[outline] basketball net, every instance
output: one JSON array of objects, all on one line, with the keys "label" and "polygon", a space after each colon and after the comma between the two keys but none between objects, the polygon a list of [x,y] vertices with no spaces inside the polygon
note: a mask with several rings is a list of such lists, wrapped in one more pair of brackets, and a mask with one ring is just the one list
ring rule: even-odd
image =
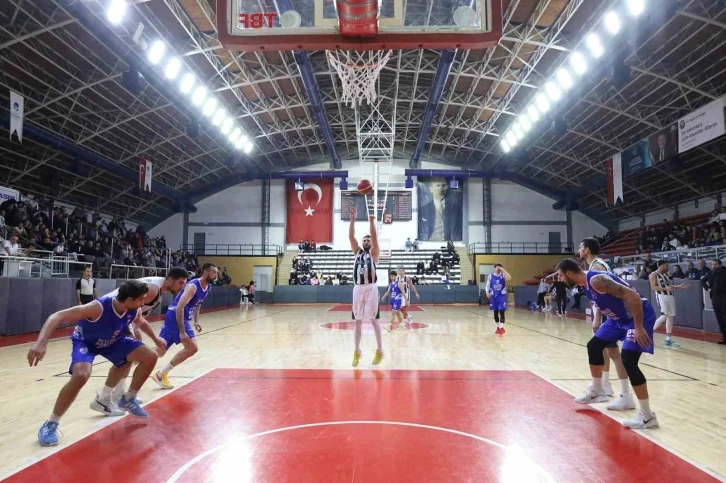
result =
[{"label": "basketball net", "polygon": [[346,105],[358,106],[364,99],[369,105],[377,99],[377,91],[376,86],[380,72],[389,60],[393,51],[329,51],[326,54],[331,67],[336,71],[341,82],[343,92],[341,99]]}]

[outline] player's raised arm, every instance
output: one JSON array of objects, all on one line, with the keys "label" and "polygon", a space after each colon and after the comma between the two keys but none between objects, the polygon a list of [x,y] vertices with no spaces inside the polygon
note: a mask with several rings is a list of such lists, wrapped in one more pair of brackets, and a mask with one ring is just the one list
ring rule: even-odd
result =
[{"label": "player's raised arm", "polygon": [[637,343],[642,347],[647,347],[652,343],[643,326],[643,308],[640,296],[637,292],[626,286],[616,282],[606,275],[597,275],[590,279],[591,288],[601,294],[607,294],[623,300],[632,315],[635,331],[634,337]]},{"label": "player's raised arm", "polygon": [[371,242],[371,248],[370,252],[373,259],[376,264],[379,262],[379,256],[380,252],[378,240],[377,236],[376,223],[376,217],[373,215],[369,215],[369,226]]},{"label": "player's raised arm", "polygon": [[44,358],[47,348],[47,343],[55,329],[62,323],[68,323],[77,322],[84,319],[95,320],[102,316],[103,309],[99,301],[94,301],[87,304],[73,307],[52,314],[46,321],[41,330],[37,340],[30,349],[27,356],[28,360],[30,366],[36,366]]},{"label": "player's raised arm", "polygon": [[500,266],[502,272],[504,276],[506,281],[510,281],[512,277],[511,276],[504,268],[503,266]]},{"label": "player's raised arm", "polygon": [[349,236],[350,246],[353,253],[357,254],[360,249],[358,242],[355,236],[355,223],[357,215],[357,208],[352,207],[350,213]]}]

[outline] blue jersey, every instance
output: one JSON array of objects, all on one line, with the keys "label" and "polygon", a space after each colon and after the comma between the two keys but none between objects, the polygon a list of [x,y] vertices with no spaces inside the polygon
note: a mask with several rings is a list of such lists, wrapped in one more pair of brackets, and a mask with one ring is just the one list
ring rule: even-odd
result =
[{"label": "blue jersey", "polygon": [[398,299],[402,298],[403,295],[399,287],[399,282],[397,279],[397,281],[390,283],[389,286],[391,298],[393,300],[394,298]]},{"label": "blue jersey", "polygon": [[498,275],[493,273],[490,277],[489,289],[492,293],[493,296],[497,296],[501,295],[506,294],[507,289],[506,284],[506,280],[504,274]]},{"label": "blue jersey", "polygon": [[586,273],[587,281],[584,291],[589,300],[599,309],[603,316],[620,325],[628,325],[632,320],[632,314],[630,313],[624,300],[609,294],[602,294],[591,288],[591,282],[592,277],[600,275],[606,276],[615,282],[639,294],[645,313],[653,310],[649,301],[641,295],[626,282],[621,279],[614,273],[590,270]]},{"label": "blue jersey", "polygon": [[[184,309],[184,319],[185,323],[191,321],[194,310],[201,305],[209,293],[212,287],[210,283],[207,285],[207,289],[203,290],[200,283],[200,279],[197,278],[190,281],[185,285],[184,289],[190,284],[196,287],[195,293]],[[185,290],[181,290],[177,295],[169,307],[165,317],[165,325],[168,325],[178,331],[178,328],[175,315],[177,306]]]},{"label": "blue jersey", "polygon": [[75,328],[71,338],[80,341],[84,341],[86,345],[98,349],[102,349],[113,344],[125,336],[125,331],[128,326],[137,316],[139,309],[125,311],[121,314],[118,314],[113,306],[114,297],[106,295],[96,300],[102,307],[102,314],[95,322],[87,319],[81,320]]}]

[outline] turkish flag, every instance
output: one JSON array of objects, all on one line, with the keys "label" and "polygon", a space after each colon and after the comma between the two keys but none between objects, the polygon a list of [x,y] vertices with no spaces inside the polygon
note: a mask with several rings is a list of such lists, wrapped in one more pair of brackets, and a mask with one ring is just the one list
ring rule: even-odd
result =
[{"label": "turkish flag", "polygon": [[295,180],[288,180],[286,185],[287,205],[287,216],[286,243],[297,243],[301,240],[307,240],[314,241],[319,244],[332,242],[333,236],[333,205],[334,179],[315,179],[304,181],[303,191],[295,191]]}]

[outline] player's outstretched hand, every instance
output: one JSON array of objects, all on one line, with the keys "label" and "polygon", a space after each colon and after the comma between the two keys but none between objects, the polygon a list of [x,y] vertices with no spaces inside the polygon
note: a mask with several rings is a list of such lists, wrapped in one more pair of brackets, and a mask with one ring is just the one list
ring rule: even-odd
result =
[{"label": "player's outstretched hand", "polygon": [[634,330],[634,338],[640,347],[645,348],[652,344],[651,340],[644,328],[637,328],[637,326]]},{"label": "player's outstretched hand", "polygon": [[157,337],[155,341],[154,342],[157,348],[158,348],[165,351],[167,348],[167,342],[163,338]]},{"label": "player's outstretched hand", "polygon": [[369,215],[369,220],[370,222],[374,222],[376,218],[375,217],[374,215]]},{"label": "player's outstretched hand", "polygon": [[357,215],[357,208],[355,207],[351,207],[350,211],[351,217],[351,219],[356,219]]},{"label": "player's outstretched hand", "polygon": [[28,353],[27,357],[30,367],[37,366],[40,361],[42,361],[46,353],[47,347],[46,343],[40,341],[36,341],[31,348]]}]

